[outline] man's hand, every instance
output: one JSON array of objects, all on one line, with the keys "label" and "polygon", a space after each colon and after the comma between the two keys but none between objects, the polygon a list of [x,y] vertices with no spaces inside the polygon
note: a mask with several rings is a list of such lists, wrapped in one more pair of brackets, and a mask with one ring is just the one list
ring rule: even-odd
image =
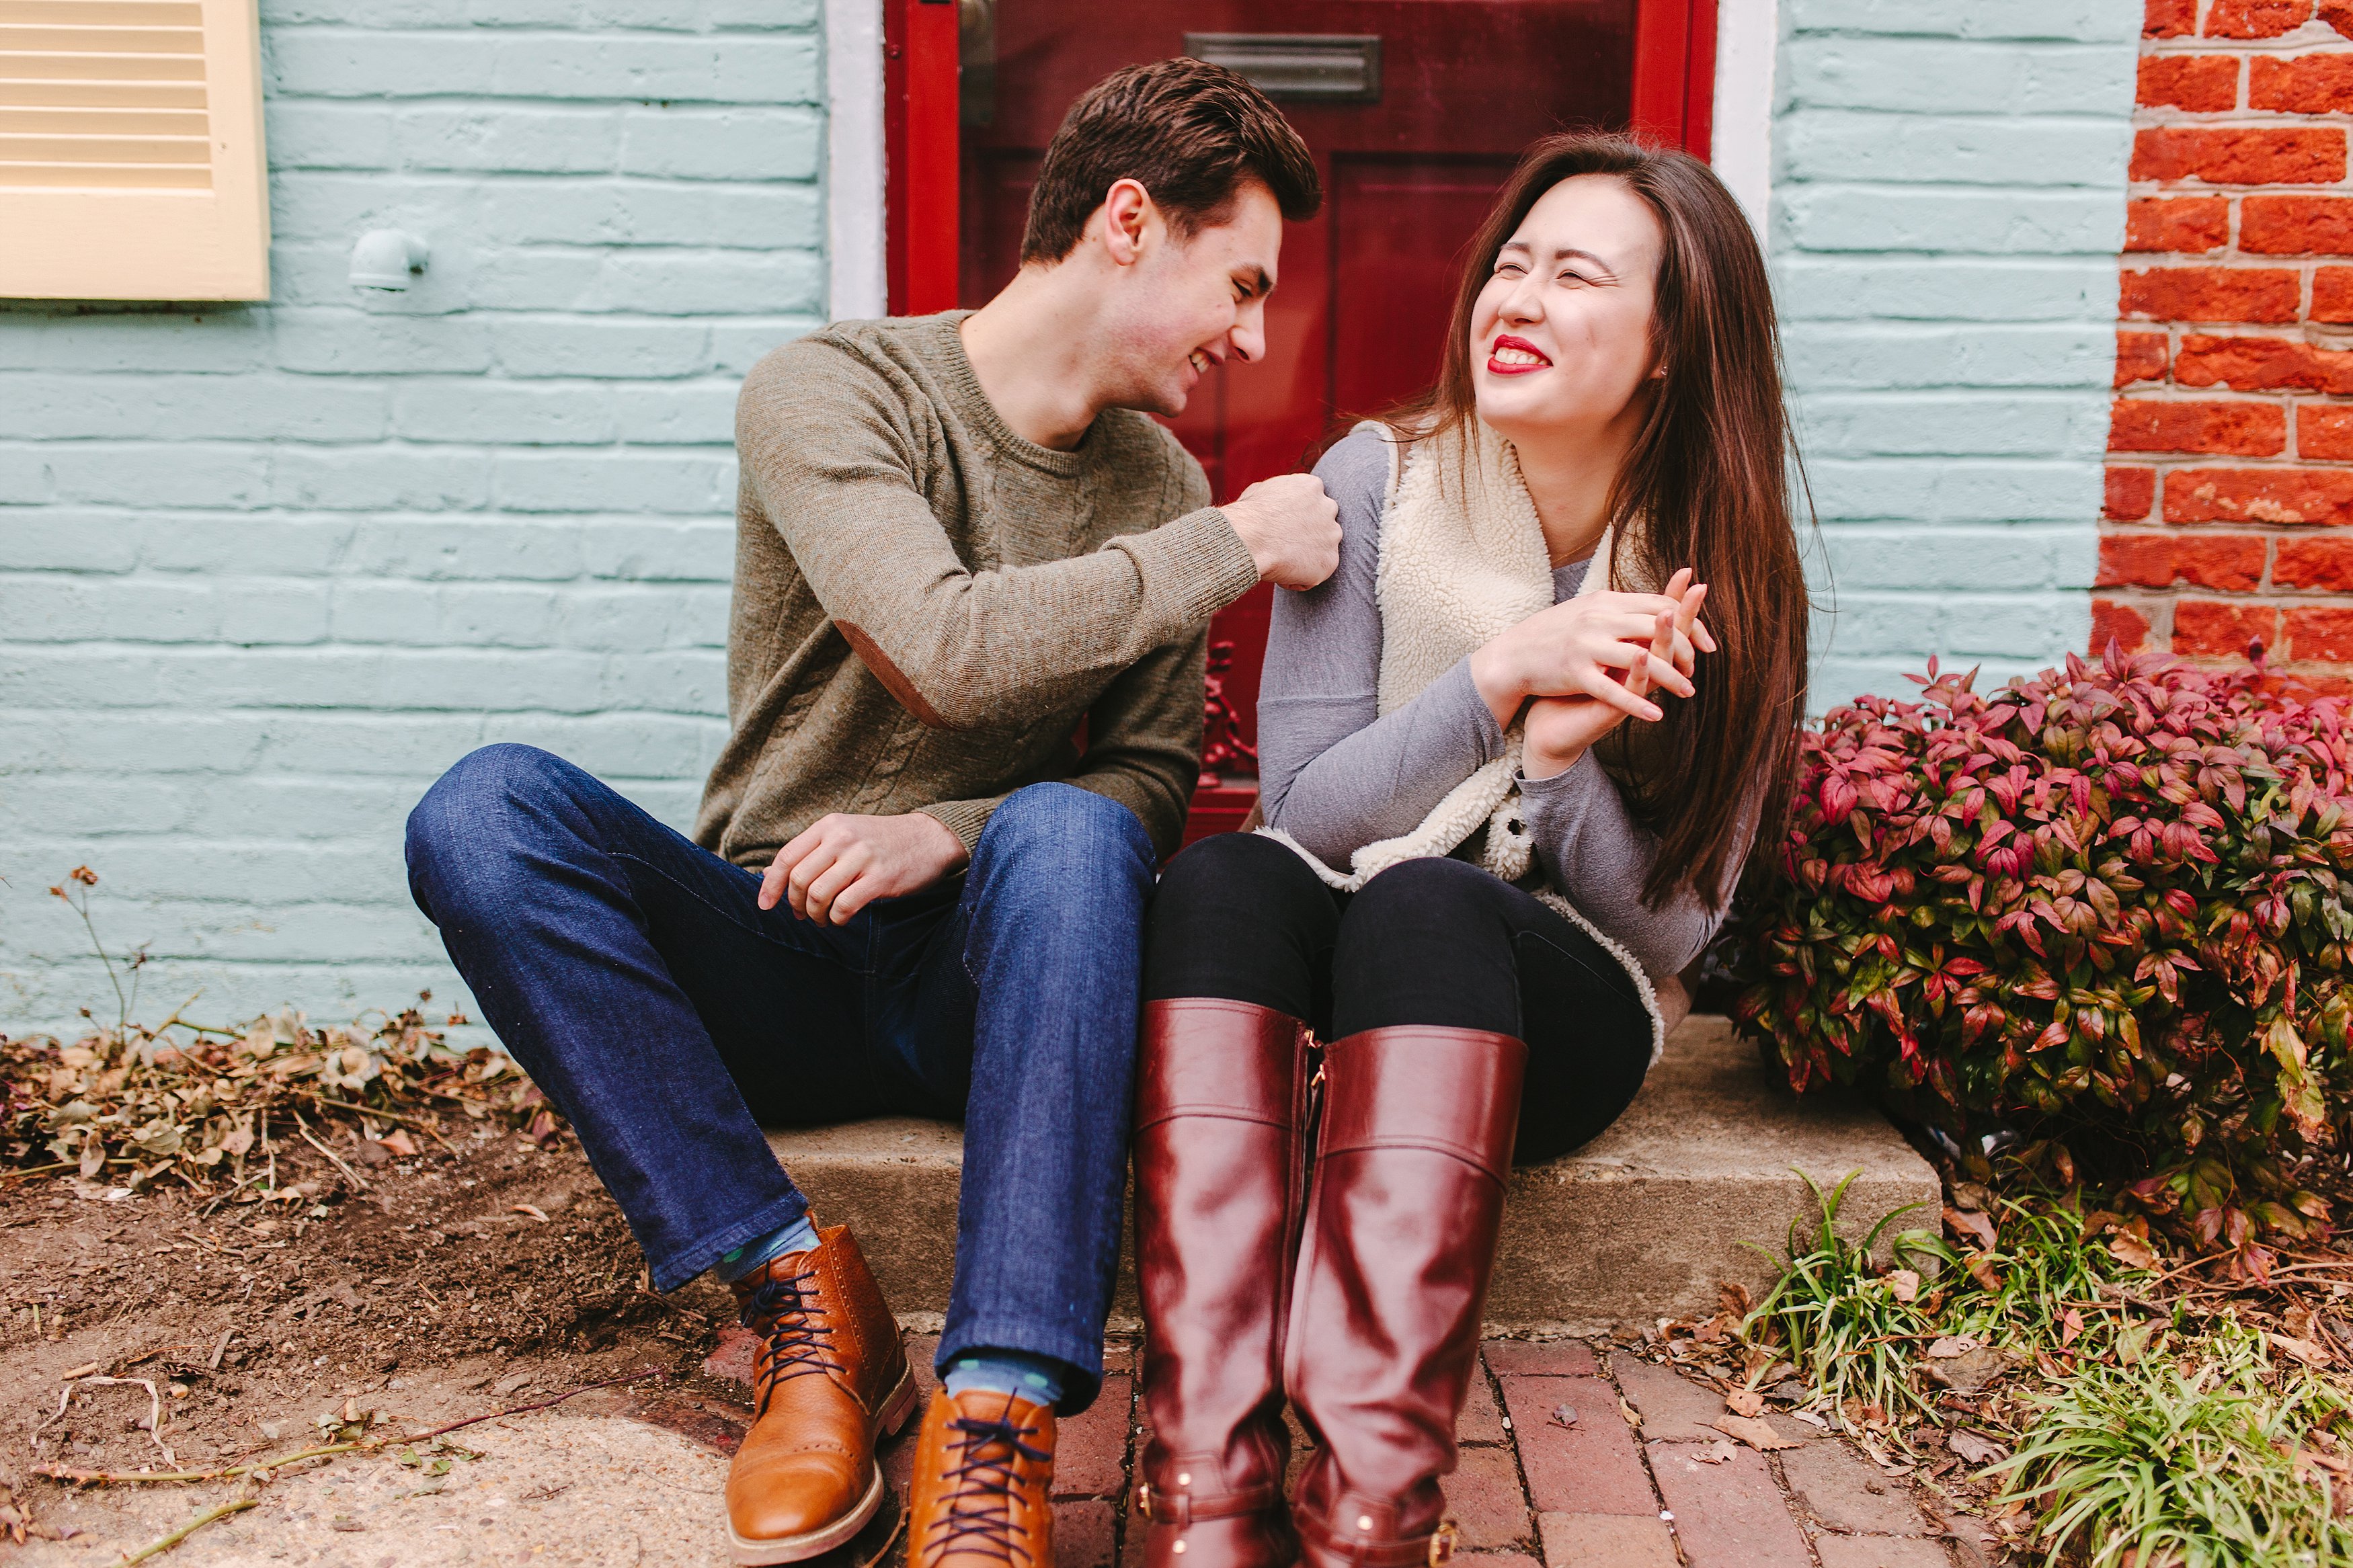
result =
[{"label": "man's hand", "polygon": [[935,817],[920,813],[887,816],[834,814],[823,817],[782,847],[764,877],[757,904],[767,910],[787,897],[795,916],[840,926],[872,901],[917,892],[961,868],[969,857],[960,839]]},{"label": "man's hand", "polygon": [[1335,502],[1327,495],[1320,479],[1310,472],[1278,476],[1251,485],[1237,500],[1219,509],[1250,552],[1263,579],[1297,591],[1312,588],[1325,581],[1337,568],[1342,534]]}]

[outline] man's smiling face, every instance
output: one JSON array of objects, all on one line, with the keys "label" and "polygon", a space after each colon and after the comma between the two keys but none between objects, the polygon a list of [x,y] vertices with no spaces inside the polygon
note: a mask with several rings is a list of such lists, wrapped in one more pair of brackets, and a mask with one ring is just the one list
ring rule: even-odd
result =
[{"label": "man's smiling face", "polygon": [[1282,222],[1274,196],[1263,184],[1250,180],[1238,189],[1226,221],[1203,226],[1187,237],[1177,237],[1155,209],[1146,227],[1148,237],[1134,268],[1123,270],[1116,341],[1103,345],[1117,363],[1115,405],[1171,416],[1183,413],[1195,389],[1210,370],[1231,360],[1256,361],[1266,353],[1264,304],[1276,281]]}]

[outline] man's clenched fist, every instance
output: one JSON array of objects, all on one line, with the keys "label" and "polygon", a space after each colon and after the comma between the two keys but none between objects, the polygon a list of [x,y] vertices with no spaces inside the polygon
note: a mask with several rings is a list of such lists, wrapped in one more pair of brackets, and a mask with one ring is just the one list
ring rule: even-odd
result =
[{"label": "man's clenched fist", "polygon": [[795,915],[823,923],[843,924],[871,901],[917,892],[963,867],[968,856],[955,833],[930,815],[913,813],[887,816],[833,814],[824,816],[782,847],[764,877],[757,902],[765,910],[786,898]]},{"label": "man's clenched fist", "polygon": [[1326,580],[1337,567],[1342,531],[1337,521],[1337,504],[1326,493],[1320,479],[1311,472],[1278,476],[1251,485],[1238,499],[1220,509],[1252,554],[1262,579],[1296,591],[1313,588]]}]

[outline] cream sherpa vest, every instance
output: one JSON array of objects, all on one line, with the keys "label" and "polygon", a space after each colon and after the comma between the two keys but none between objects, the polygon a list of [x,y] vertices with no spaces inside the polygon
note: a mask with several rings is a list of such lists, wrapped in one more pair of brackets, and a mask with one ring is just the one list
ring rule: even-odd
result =
[{"label": "cream sherpa vest", "polygon": [[[1473,419],[1467,438],[1440,437],[1400,447],[1385,426],[1368,422],[1356,428],[1378,432],[1388,443],[1390,468],[1378,544],[1376,592],[1383,640],[1376,706],[1383,716],[1405,704],[1484,642],[1555,603],[1552,574],[1543,533],[1511,443]],[[1507,734],[1506,752],[1458,784],[1412,832],[1357,848],[1347,872],[1335,871],[1280,829],[1259,829],[1299,853],[1327,884],[1343,891],[1357,891],[1377,873],[1409,858],[1447,855],[1484,826],[1483,868],[1508,881],[1519,881],[1530,870],[1534,850],[1516,789],[1524,740],[1516,723]],[[1594,938],[1630,975],[1652,1024],[1653,1061],[1662,1050],[1667,1025],[1653,982],[1625,947],[1580,913],[1556,888],[1546,886],[1535,896]],[[1577,595],[1601,591],[1610,584],[1614,531],[1605,531]]]}]

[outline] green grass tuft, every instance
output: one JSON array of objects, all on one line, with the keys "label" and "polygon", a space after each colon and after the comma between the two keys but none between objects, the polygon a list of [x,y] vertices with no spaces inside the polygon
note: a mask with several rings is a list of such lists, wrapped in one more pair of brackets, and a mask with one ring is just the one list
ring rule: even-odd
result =
[{"label": "green grass tuft", "polygon": [[[2152,1568],[2294,1568],[2353,1561],[2353,1394],[2273,1352],[2262,1330],[2179,1294],[2159,1300],[2168,1278],[2126,1264],[2096,1238],[2112,1216],[2086,1216],[2071,1198],[1999,1203],[1997,1247],[1965,1255],[1937,1235],[1915,1229],[1886,1237],[1902,1210],[1856,1241],[1841,1237],[1835,1222],[1852,1176],[1826,1194],[1809,1180],[1819,1215],[1792,1225],[1780,1279],[1740,1327],[1755,1382],[1778,1357],[1792,1362],[1813,1388],[1812,1408],[1836,1426],[1915,1451],[1925,1430],[1964,1428],[2010,1450],[1976,1476],[2002,1489],[1995,1505],[2026,1508],[2046,1562]],[[1937,1339],[1969,1340],[2000,1352],[2006,1368],[1984,1392],[1957,1399],[1924,1374]],[[1891,1265],[1873,1258],[1883,1237],[1891,1241]]]},{"label": "green grass tuft", "polygon": [[[1810,1240],[1801,1237],[1802,1220],[1792,1222],[1782,1277],[1743,1325],[1743,1336],[1752,1342],[1778,1340],[1780,1352],[1797,1365],[1817,1391],[1842,1408],[1851,1399],[1893,1411],[1906,1404],[1926,1412],[1926,1405],[1911,1388],[1906,1373],[1915,1341],[1924,1344],[1936,1333],[1924,1298],[1905,1302],[1873,1258],[1881,1236],[1914,1205],[1883,1217],[1860,1243],[1848,1242],[1836,1230],[1837,1211],[1857,1173],[1852,1173],[1827,1194],[1803,1171],[1799,1173],[1815,1200],[1820,1215]],[[1896,1234],[1892,1244],[1898,1259],[1940,1268],[1951,1253],[1934,1233],[1915,1229]]]},{"label": "green grass tuft", "polygon": [[2337,1564],[2353,1561],[2353,1531],[2337,1512],[2337,1490],[2324,1468],[2297,1458],[2312,1428],[2330,1426],[2348,1413],[2342,1394],[2301,1372],[2272,1387],[2263,1337],[2225,1318],[2192,1346],[2188,1367],[2168,1356],[2121,1366],[2094,1362],[2031,1402],[2026,1439],[2011,1458],[1993,1468],[2010,1483],[2003,1500],[2036,1507],[2048,1563],[2076,1557],[2098,1568],[2123,1561],[2197,1568]]}]

